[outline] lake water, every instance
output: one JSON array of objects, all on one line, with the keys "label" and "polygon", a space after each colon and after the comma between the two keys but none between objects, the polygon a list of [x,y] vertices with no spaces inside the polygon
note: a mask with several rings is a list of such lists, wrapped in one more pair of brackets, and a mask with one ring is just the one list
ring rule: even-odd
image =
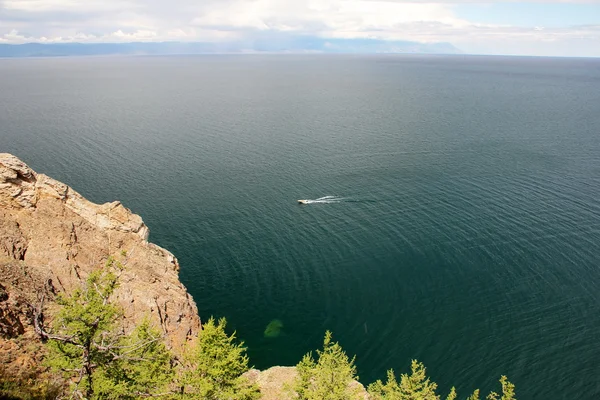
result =
[{"label": "lake water", "polygon": [[[224,316],[248,345],[252,364],[260,368],[297,363],[305,352],[318,347],[327,328],[350,354],[356,354],[359,374],[364,384],[385,376],[386,368],[407,372],[412,357],[421,360],[445,392],[453,384],[463,391],[494,388],[501,373],[515,382],[520,399],[599,399],[600,387],[600,59],[576,59],[445,56],[246,56],[75,58],[0,60],[0,151],[14,153],[38,171],[65,182],[96,203],[120,199],[150,226],[152,241],[172,251],[182,264],[181,278],[197,302],[201,317]],[[273,318],[283,321],[283,332],[278,338],[264,338],[264,329]],[[333,196],[307,205],[297,205],[297,199],[317,199]]]}]

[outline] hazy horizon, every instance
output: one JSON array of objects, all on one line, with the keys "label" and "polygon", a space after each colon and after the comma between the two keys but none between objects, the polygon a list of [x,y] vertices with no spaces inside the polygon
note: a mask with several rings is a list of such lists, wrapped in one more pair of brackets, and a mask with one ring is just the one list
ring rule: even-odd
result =
[{"label": "hazy horizon", "polygon": [[[161,52],[160,45],[184,45],[188,46],[201,45],[214,45],[210,43],[198,42],[146,42],[102,43],[83,43],[79,42],[65,43],[55,43],[51,44],[34,42],[19,44],[8,44],[0,43],[0,59],[20,58],[71,57],[116,57],[121,56],[125,57],[132,56],[191,56],[214,55],[273,55],[282,56],[305,55],[326,56],[337,55],[341,56],[364,55],[382,56],[387,55],[413,56],[422,55],[442,56],[489,57],[545,58],[584,59],[598,59],[600,55],[587,56],[583,55],[537,55],[515,54],[470,53],[464,52],[448,43],[434,43],[430,45],[448,45],[455,48],[457,52],[417,51],[369,51],[365,50],[351,51],[334,51],[336,52],[301,50],[251,50],[247,49],[216,51],[189,51],[179,52],[168,49]],[[130,47],[130,51],[100,52],[79,52],[38,54],[32,53],[6,52],[5,48],[19,48],[33,45],[54,48],[63,48],[71,46],[81,46],[81,50],[98,46],[117,47],[126,48],[133,45],[143,45],[158,46],[156,50],[143,52]],[[417,45],[424,45],[416,42],[411,42]]]},{"label": "hazy horizon", "polygon": [[[439,0],[435,2],[421,2],[414,0],[265,0],[209,0],[199,3],[189,0],[180,0],[176,6],[162,0],[132,0],[125,2],[114,0],[74,3],[68,0],[0,0],[0,44],[22,44],[29,43],[56,44],[60,43],[109,44],[177,42],[182,43],[209,43],[218,48],[234,43],[240,44],[236,51],[253,50],[253,44],[259,42],[260,51],[287,52],[311,51],[315,42],[376,40],[392,48],[374,49],[366,52],[427,52],[430,47],[447,42],[466,54],[574,57],[600,57],[600,4],[592,0],[540,0],[528,2],[501,0],[479,2],[470,0]],[[394,48],[393,43],[410,42],[422,48],[415,51]]]}]

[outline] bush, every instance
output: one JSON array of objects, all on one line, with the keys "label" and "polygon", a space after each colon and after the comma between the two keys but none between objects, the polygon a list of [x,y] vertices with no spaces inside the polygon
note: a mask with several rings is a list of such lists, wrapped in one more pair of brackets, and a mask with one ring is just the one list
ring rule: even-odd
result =
[{"label": "bush", "polygon": [[126,335],[118,322],[121,312],[120,308],[111,303],[111,297],[118,284],[116,276],[109,269],[114,265],[110,260],[106,267],[90,274],[82,288],[76,290],[69,296],[58,296],[57,302],[61,307],[55,319],[52,332],[46,332],[43,327],[38,327],[42,338],[48,341],[49,355],[45,363],[56,371],[60,371],[71,383],[71,395],[76,398],[95,399],[132,399],[141,396],[159,396],[170,382],[173,375],[170,355],[157,331],[152,329],[147,321],[142,323],[131,334]]},{"label": "bush", "polygon": [[196,398],[208,400],[249,400],[258,399],[260,394],[257,386],[250,383],[242,374],[248,370],[249,359],[246,354],[246,349],[242,343],[236,343],[235,333],[229,336],[225,333],[226,319],[221,319],[217,322],[211,317],[203,326],[203,330],[199,336],[196,347],[188,352],[186,359],[187,368],[182,387],[182,395],[186,398]]},{"label": "bush", "polygon": [[[423,364],[413,359],[411,366],[411,374],[402,374],[399,384],[392,369],[387,372],[387,380],[385,384],[380,380],[368,386],[368,391],[372,400],[440,400],[441,396],[436,393],[437,388],[437,384],[431,381],[426,375],[426,369]],[[514,385],[509,382],[505,376],[502,376],[500,380],[503,394],[501,398],[494,392],[490,393],[486,398],[488,400],[515,400]],[[445,400],[455,400],[457,397],[456,389],[453,387]],[[479,400],[480,391],[477,389],[467,400]]]},{"label": "bush", "polygon": [[352,385],[353,381],[358,379],[354,362],[354,357],[350,360],[337,341],[333,343],[331,332],[327,331],[325,335],[323,346],[323,350],[317,350],[318,359],[315,361],[311,353],[306,354],[297,366],[298,377],[294,388],[300,400],[352,400],[360,398],[357,386]]}]

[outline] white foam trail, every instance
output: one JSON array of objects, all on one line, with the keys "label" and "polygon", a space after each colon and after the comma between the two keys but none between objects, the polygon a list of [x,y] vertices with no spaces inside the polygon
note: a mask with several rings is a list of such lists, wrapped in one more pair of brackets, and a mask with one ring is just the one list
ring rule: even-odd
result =
[{"label": "white foam trail", "polygon": [[314,204],[333,203],[338,203],[342,201],[343,199],[342,197],[334,196],[325,196],[320,198],[312,200],[307,200],[306,203],[309,204]]}]

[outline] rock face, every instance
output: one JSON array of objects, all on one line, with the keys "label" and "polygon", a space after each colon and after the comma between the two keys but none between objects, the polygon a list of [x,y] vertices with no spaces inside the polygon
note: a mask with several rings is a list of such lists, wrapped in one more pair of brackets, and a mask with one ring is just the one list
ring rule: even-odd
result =
[{"label": "rock face", "polygon": [[292,400],[296,397],[293,391],[289,390],[293,388],[294,382],[298,374],[295,367],[288,367],[276,366],[263,371],[252,369],[246,372],[244,375],[250,382],[257,384],[260,389],[261,395],[260,400]]},{"label": "rock face", "polygon": [[[257,384],[260,389],[261,395],[260,400],[292,400],[297,399],[297,395],[292,390],[295,380],[298,375],[296,367],[289,367],[275,366],[263,371],[252,369],[243,375],[251,382]],[[348,387],[354,388],[358,391],[359,397],[368,400],[369,396],[363,385],[357,381],[352,381]]]},{"label": "rock face", "polygon": [[[79,287],[90,271],[104,264],[109,256],[113,256],[125,266],[120,278],[120,286],[115,293],[115,298],[124,310],[124,321],[127,329],[147,316],[165,333],[168,342],[176,352],[190,339],[196,336],[200,328],[196,305],[178,278],[179,265],[176,258],[166,250],[147,242],[148,230],[140,216],[134,214],[117,201],[100,205],[88,201],[70,187],[47,176],[33,171],[19,159],[9,154],[0,153],[0,268],[2,272],[10,271],[10,266],[17,265],[31,276],[36,276],[50,292],[70,292],[74,287]],[[28,322],[23,310],[0,308],[0,339],[22,331]],[[4,282],[0,281],[0,301],[9,305],[11,293]],[[11,287],[19,288],[19,278],[15,280]],[[4,273],[2,279],[12,279]]]},{"label": "rock face", "polygon": [[[59,393],[63,383],[60,377],[54,376],[43,366],[42,361],[45,354],[45,347],[39,340],[36,334],[29,324],[31,311],[28,304],[35,304],[39,292],[45,285],[43,277],[20,261],[0,255],[0,388],[4,380],[9,380],[13,386],[18,386],[30,388],[35,385],[35,381],[39,379],[52,384],[57,390],[55,394]],[[35,389],[31,389],[32,394],[42,395]],[[51,297],[52,293],[47,293]]]}]

